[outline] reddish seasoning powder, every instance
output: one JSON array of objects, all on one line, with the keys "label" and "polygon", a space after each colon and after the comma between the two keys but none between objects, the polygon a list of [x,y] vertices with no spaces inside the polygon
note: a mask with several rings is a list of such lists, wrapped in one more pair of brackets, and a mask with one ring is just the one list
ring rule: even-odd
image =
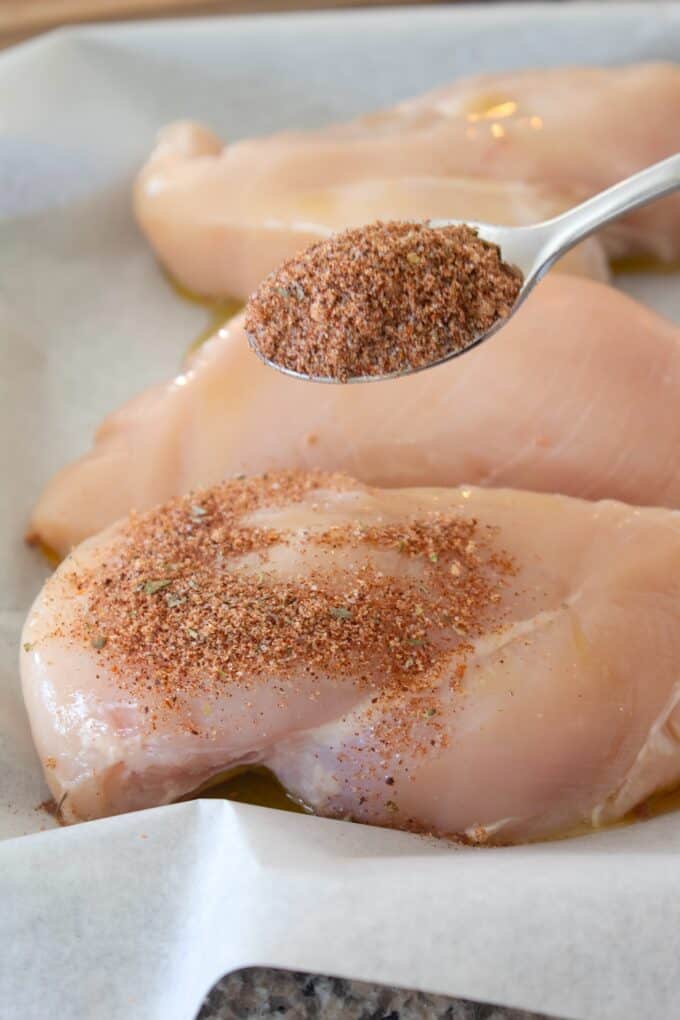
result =
[{"label": "reddish seasoning powder", "polygon": [[267,277],[248,303],[244,327],[253,346],[267,359],[284,368],[310,376],[345,382],[354,377],[386,375],[421,368],[470,345],[479,335],[510,313],[524,281],[520,270],[503,262],[499,247],[481,239],[476,230],[464,225],[433,229],[423,223],[380,222],[364,227],[347,230],[304,250]]},{"label": "reddish seasoning powder", "polygon": [[[186,712],[195,697],[227,697],[231,685],[250,686],[276,679],[295,688],[302,683],[312,698],[320,677],[349,682],[376,693],[383,707],[403,695],[418,695],[417,717],[436,725],[435,711],[427,715],[442,668],[461,678],[473,637],[501,625],[500,595],[515,566],[498,548],[494,531],[463,515],[430,511],[398,524],[366,519],[330,526],[321,501],[334,492],[366,490],[345,476],[302,472],[277,472],[258,478],[230,481],[129,518],[116,549],[102,565],[73,574],[73,585],[85,598],[67,636],[77,644],[88,644],[109,664],[123,689],[152,703],[149,725],[168,710],[199,737],[210,725]],[[256,510],[288,507],[304,501],[311,517],[303,535],[287,527],[259,527],[247,518]],[[289,569],[281,571],[271,560],[272,549],[295,545]]]}]

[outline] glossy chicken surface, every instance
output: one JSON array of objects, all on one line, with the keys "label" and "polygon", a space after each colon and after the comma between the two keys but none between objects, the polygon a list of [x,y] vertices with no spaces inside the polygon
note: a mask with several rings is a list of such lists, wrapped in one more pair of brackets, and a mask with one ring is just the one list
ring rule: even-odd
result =
[{"label": "glossy chicken surface", "polygon": [[[197,125],[179,124],[165,130],[137,182],[135,203],[138,220],[163,264],[188,288],[204,294],[245,297],[282,259],[331,230],[381,218],[450,217],[513,224],[539,220],[578,202],[680,148],[680,69],[673,64],[651,63],[608,68],[570,67],[485,75],[461,80],[385,111],[313,132],[289,132],[222,145],[212,133]],[[680,257],[680,198],[674,196],[644,208],[617,223],[602,235],[610,257],[644,253],[665,262]],[[602,275],[602,264],[592,244],[581,250],[571,269]]]},{"label": "glossy chicken surface", "polygon": [[[570,194],[563,194],[543,184],[489,180],[433,174],[429,166],[409,176],[383,177],[382,166],[376,176],[324,186],[322,177],[316,185],[306,190],[271,180],[260,190],[250,191],[248,183],[233,181],[219,139],[197,124],[177,123],[162,130],[158,144],[136,183],[135,206],[138,219],[157,254],[172,275],[193,293],[246,299],[268,273],[296,252],[335,231],[377,220],[449,218],[513,225],[527,224],[555,216],[570,206]],[[592,237],[566,256],[557,270],[607,280],[609,267],[601,241]]]},{"label": "glossy chicken surface", "polygon": [[[78,547],[47,583],[32,609],[23,632],[22,681],[32,731],[53,794],[70,822],[166,803],[234,766],[259,764],[269,767],[292,794],[320,814],[492,842],[518,842],[614,821],[650,794],[680,781],[680,514],[491,488],[381,490],[315,477],[295,498],[281,497],[276,476],[257,506],[235,515],[236,531],[214,528],[219,507],[246,483],[231,483],[144,518],[116,526]],[[252,636],[244,627],[204,641],[219,596],[221,614],[251,610],[260,621],[259,602],[287,586],[285,619],[271,613],[271,645],[253,667],[238,671]],[[367,570],[374,585],[395,586],[404,596],[372,644],[377,659],[359,658],[361,625]],[[309,635],[308,606],[329,590],[334,600],[327,619],[314,617],[315,669],[293,652]],[[455,611],[435,628],[428,600],[439,584],[459,609],[472,592],[473,608],[464,626]],[[461,529],[455,546],[419,548],[413,537],[431,527]],[[162,563],[168,578],[136,584],[137,573],[163,557],[170,532],[174,563]],[[109,614],[123,583],[131,585],[124,608],[138,607],[113,625]],[[256,553],[246,551],[252,528],[269,537]],[[290,661],[281,657],[277,639],[294,636]],[[188,613],[200,614],[188,637],[180,633]],[[248,594],[230,603],[230,583]],[[479,580],[498,571],[485,589]]]},{"label": "glossy chicken surface", "polygon": [[328,386],[297,381],[262,365],[249,348],[238,317],[194,354],[182,375],[137,397],[103,422],[90,453],[55,475],[37,502],[29,532],[61,554],[134,508],[142,510],[196,487],[211,485],[231,475],[283,467],[345,471],[365,482],[384,486],[478,484],[557,492],[594,499],[614,498],[637,504],[680,507],[680,414],[680,331],[675,326],[616,290],[590,281],[556,275],[543,282],[499,336],[449,364],[405,379],[354,386]]}]

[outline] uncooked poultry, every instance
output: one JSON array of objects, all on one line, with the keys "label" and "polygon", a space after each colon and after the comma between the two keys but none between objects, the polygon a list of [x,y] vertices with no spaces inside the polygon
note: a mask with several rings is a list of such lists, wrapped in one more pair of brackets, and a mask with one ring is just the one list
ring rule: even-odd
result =
[{"label": "uncooked poultry", "polygon": [[61,554],[134,508],[142,509],[238,473],[292,467],[343,470],[369,483],[389,486],[474,484],[501,485],[594,498],[611,497],[634,503],[680,507],[680,474],[677,467],[680,444],[680,330],[658,315],[607,286],[566,276],[555,276],[542,282],[503,332],[502,342],[489,342],[455,362],[417,376],[365,386],[331,387],[298,381],[266,368],[250,351],[239,317],[196,352],[180,377],[140,395],[105,421],[90,453],[53,477],[32,514],[29,532]]},{"label": "uncooked poultry", "polygon": [[172,801],[232,767],[261,764],[271,769],[293,795],[321,814],[481,841],[516,842],[616,820],[647,796],[680,781],[680,748],[677,742],[680,663],[680,513],[509,491],[473,489],[375,490],[338,476],[280,473],[261,478],[229,482],[120,523],[76,549],[47,583],[30,614],[23,633],[22,672],[25,703],[49,785],[67,820],[87,819]]},{"label": "uncooked poultry", "polygon": [[[680,149],[680,69],[673,64],[651,63],[609,68],[563,68],[513,72],[464,79],[380,113],[313,132],[289,132],[222,145],[214,135],[198,125],[180,124],[167,128],[136,183],[135,206],[138,220],[160,259],[177,279],[197,293],[245,298],[267,273],[300,249],[332,231],[376,220],[448,218],[515,225],[543,220]],[[603,236],[610,257],[644,253],[666,262],[680,257],[680,197],[671,197],[641,210],[610,227]],[[593,242],[560,268],[603,271],[597,242]]]}]

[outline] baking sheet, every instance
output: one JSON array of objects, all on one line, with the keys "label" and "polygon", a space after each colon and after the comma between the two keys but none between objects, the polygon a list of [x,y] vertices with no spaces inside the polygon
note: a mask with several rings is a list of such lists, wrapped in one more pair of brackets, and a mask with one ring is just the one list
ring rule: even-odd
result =
[{"label": "baking sheet", "polygon": [[[205,312],[173,296],[135,228],[130,211],[130,183],[160,124],[184,115],[202,119],[230,138],[291,126],[313,126],[397,100],[462,74],[530,65],[680,58],[680,6],[646,3],[404,10],[102,27],[61,32],[0,56],[0,424],[0,543],[0,1015],[6,1020],[37,1018],[58,1004],[61,1020],[188,1020],[204,994],[222,972],[259,963],[329,973],[503,1003],[581,1020],[629,1020],[677,1012],[680,983],[680,814],[571,841],[502,850],[459,849],[408,835],[217,801],[189,803],[61,830],[38,806],[47,795],[30,741],[19,692],[16,663],[19,627],[46,568],[20,541],[29,509],[48,475],[87,446],[96,422],[135,391],[171,374],[189,340],[203,327]],[[625,277],[620,284],[680,322],[678,277]]]}]

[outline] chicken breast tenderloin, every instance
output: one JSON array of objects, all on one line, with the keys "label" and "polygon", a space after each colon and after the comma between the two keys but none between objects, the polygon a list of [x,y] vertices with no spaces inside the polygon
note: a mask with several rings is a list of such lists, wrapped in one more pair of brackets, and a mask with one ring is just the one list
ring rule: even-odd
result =
[{"label": "chicken breast tenderloin", "polygon": [[22,682],[33,734],[52,791],[70,822],[170,802],[235,765],[260,764],[270,768],[293,795],[321,814],[483,841],[513,842],[567,833],[579,825],[614,821],[650,794],[680,781],[680,513],[488,488],[375,490],[338,476],[284,473],[223,484],[114,526],[76,549],[46,584],[29,615],[23,635]]},{"label": "chicken breast tenderloin", "polygon": [[490,342],[451,363],[413,377],[361,386],[325,386],[296,381],[262,365],[248,347],[241,318],[235,319],[195,354],[180,377],[139,396],[103,422],[90,453],[58,473],[47,486],[33,512],[29,532],[61,554],[134,508],[143,509],[234,474],[292,467],[345,471],[366,482],[385,486],[475,484],[508,486],[594,498],[616,498],[636,504],[680,506],[680,414],[680,334],[677,327],[621,293],[600,284],[565,276],[546,279],[502,332]]},{"label": "chicken breast tenderloin", "polygon": [[[243,298],[282,260],[330,231],[378,219],[450,217],[518,225],[548,217],[680,149],[680,69],[669,62],[606,68],[567,67],[492,74],[463,79],[388,110],[312,132],[290,131],[223,146],[213,134],[198,125],[178,124],[165,130],[137,182],[135,200],[136,217],[160,259],[180,282],[199,293]],[[643,253],[664,261],[680,258],[680,197],[659,201],[621,220],[602,235],[610,258]],[[597,242],[585,245],[570,261],[570,269],[600,275],[604,269]]]}]

